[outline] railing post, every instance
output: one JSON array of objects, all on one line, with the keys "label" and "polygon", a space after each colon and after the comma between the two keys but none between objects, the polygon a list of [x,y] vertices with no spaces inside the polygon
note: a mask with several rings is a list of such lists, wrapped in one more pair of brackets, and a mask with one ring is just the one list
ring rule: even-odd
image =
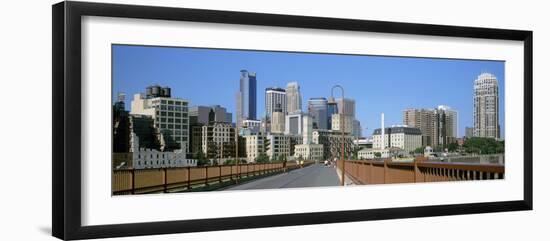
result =
[{"label": "railing post", "polygon": [[189,165],[187,168],[187,190],[190,190],[191,188],[190,173],[191,168]]},{"label": "railing post", "polygon": [[222,166],[220,165],[218,165],[219,169],[219,174],[218,172],[219,178],[219,183],[222,183]]},{"label": "railing post", "polygon": [[233,176],[232,167],[233,166],[229,165],[230,171],[230,181],[234,180],[233,179]]},{"label": "railing post", "polygon": [[163,192],[166,193],[167,193],[167,170],[166,168],[162,168],[163,170],[164,179],[163,184],[163,190],[164,188]]},{"label": "railing post", "polygon": [[413,170],[414,179],[413,179],[416,184],[417,180],[417,177],[419,173],[417,162],[416,158],[414,161],[414,167],[413,165],[414,172]]},{"label": "railing post", "polygon": [[205,169],[205,186],[209,185],[208,184],[208,166],[206,166]]},{"label": "railing post", "polygon": [[133,167],[131,170],[131,194],[135,194],[135,170]]},{"label": "railing post", "polygon": [[387,172],[388,167],[387,163],[387,159],[384,159],[383,168],[384,166],[384,184],[387,184],[388,182],[387,180],[388,176]]}]

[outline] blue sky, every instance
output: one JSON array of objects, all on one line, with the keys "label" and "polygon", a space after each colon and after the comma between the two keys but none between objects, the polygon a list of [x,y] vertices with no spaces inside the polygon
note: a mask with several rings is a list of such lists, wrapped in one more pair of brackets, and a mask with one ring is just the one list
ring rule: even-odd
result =
[{"label": "blue sky", "polygon": [[447,105],[459,111],[459,135],[463,136],[465,127],[473,125],[473,82],[482,71],[494,74],[499,81],[500,115],[501,130],[504,130],[504,61],[467,60],[347,55],[229,50],[164,47],[113,45],[113,102],[117,92],[127,93],[127,109],[134,93],[143,92],[148,85],[155,84],[172,87],[172,96],[189,100],[191,105],[222,105],[235,115],[235,94],[239,87],[239,78],[241,68],[257,73],[258,87],[258,115],[264,115],[264,91],[266,87],[285,87],[288,82],[296,81],[300,84],[304,110],[307,110],[307,99],[314,97],[330,97],[331,86],[338,84],[344,86],[346,98],[356,99],[356,118],[362,123],[363,135],[370,136],[373,130],[380,127],[380,113],[385,112],[386,125],[402,124],[402,111],[406,108],[433,108],[439,105]]}]

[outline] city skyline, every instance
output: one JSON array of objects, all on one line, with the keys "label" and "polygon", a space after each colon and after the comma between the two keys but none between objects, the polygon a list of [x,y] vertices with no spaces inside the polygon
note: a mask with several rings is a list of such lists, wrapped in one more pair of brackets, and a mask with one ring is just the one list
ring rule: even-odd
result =
[{"label": "city skyline", "polygon": [[[473,127],[473,88],[475,79],[481,72],[489,72],[497,77],[501,93],[505,93],[504,78],[504,62],[498,61],[437,59],[402,57],[367,56],[232,50],[113,45],[113,102],[116,102],[116,92],[124,92],[131,96],[136,93],[141,93],[145,87],[154,84],[171,87],[173,96],[188,100],[190,106],[205,105],[220,105],[227,108],[228,112],[237,113],[235,94],[239,89],[240,70],[244,69],[257,74],[257,119],[265,115],[264,104],[265,89],[269,87],[285,88],[288,82],[298,82],[303,100],[301,110],[307,110],[307,103],[310,98],[323,97],[330,98],[330,85],[339,84],[346,89],[346,97],[356,101],[356,117],[367,130],[363,129],[364,136],[370,136],[378,126],[380,112],[386,113],[386,125],[402,124],[402,111],[407,108],[433,108],[439,105],[447,105],[459,112],[459,136],[463,136],[465,127]],[[499,121],[501,128],[501,136],[504,136],[504,111],[500,111]],[[504,110],[504,94],[501,94],[499,103],[500,109]]]}]

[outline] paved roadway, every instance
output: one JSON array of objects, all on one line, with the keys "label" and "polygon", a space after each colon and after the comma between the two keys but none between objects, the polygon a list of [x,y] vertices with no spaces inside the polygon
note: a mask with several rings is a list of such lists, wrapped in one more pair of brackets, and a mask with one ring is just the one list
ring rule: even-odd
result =
[{"label": "paved roadway", "polygon": [[240,190],[263,189],[283,188],[304,187],[339,186],[339,179],[335,168],[331,167],[327,167],[322,164],[314,164],[307,167],[298,169],[285,173],[263,178],[235,186],[230,187],[224,190]]}]

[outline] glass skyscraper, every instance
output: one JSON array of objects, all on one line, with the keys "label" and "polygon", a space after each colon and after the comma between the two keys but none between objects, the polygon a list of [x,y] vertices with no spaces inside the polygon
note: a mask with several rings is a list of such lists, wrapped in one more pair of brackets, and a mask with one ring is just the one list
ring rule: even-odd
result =
[{"label": "glass skyscraper", "polygon": [[250,120],[255,120],[257,116],[256,114],[257,102],[257,86],[256,73],[249,72],[246,70],[241,70],[240,82],[240,86],[239,91],[237,98],[238,103],[238,112],[237,121]]},{"label": "glass skyscraper", "polygon": [[327,99],[323,97],[321,98],[310,98],[308,101],[308,112],[311,117],[312,117],[313,121],[313,129],[328,129],[328,114]]}]

